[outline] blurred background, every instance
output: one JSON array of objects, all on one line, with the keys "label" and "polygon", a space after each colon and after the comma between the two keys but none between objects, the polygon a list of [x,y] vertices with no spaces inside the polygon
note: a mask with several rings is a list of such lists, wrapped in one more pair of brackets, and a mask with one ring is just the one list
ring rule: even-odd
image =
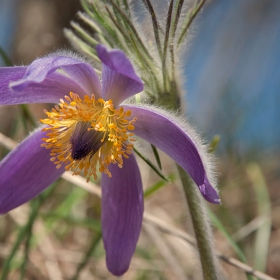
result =
[{"label": "blurred background", "polygon": [[[249,265],[280,280],[280,164],[280,125],[280,17],[280,0],[213,0],[208,2],[191,27],[188,43],[182,56],[182,78],[186,92],[187,116],[191,122],[209,142],[216,135],[220,135],[220,141],[216,151],[220,192],[222,199],[222,206],[210,206],[213,214],[220,220],[220,224],[212,219],[217,248],[225,255],[243,259],[229,244],[232,240],[239,246]],[[71,251],[76,258],[70,260],[58,259],[58,267],[63,279],[70,279],[83,261],[82,253],[86,252],[89,244],[95,244],[83,270],[79,275],[80,279],[109,279],[110,277],[105,268],[103,251],[98,230],[100,209],[99,199],[65,182],[60,182],[54,196],[47,200],[40,215],[45,225],[58,256],[65,250]],[[38,57],[59,49],[72,48],[63,35],[63,28],[69,28],[70,20],[77,20],[75,13],[82,8],[78,0],[0,0],[0,46],[15,65],[28,64]],[[163,235],[160,243],[155,242],[155,236],[160,233],[148,227],[144,226],[138,248],[132,263],[132,269],[122,278],[127,279],[200,279],[195,259],[195,253],[188,247],[181,248],[177,241],[170,236]],[[188,223],[188,216],[182,202],[182,194],[175,185],[169,184],[157,192],[157,196],[147,197],[146,209],[171,224],[191,232]],[[33,125],[22,121],[26,116],[25,108],[18,106],[0,107],[0,132],[18,141],[22,140]],[[8,257],[17,236],[18,223],[7,215],[0,218],[1,266]],[[57,275],[52,278],[43,261],[35,262],[33,254],[26,268],[26,279],[58,279]],[[222,264],[226,276],[230,279],[247,279],[243,272],[226,264]],[[18,279],[22,256],[20,254],[13,263],[9,279]],[[144,168],[146,188],[154,184],[159,179]],[[35,119],[42,117],[44,106],[32,105],[30,109]],[[173,166],[163,154],[166,174],[173,176]],[[41,255],[36,250],[37,240],[33,240],[31,253]],[[8,62],[3,54],[0,59],[0,65],[5,66]],[[0,147],[0,157],[4,157],[9,150]],[[228,236],[224,235],[223,230],[227,231]]]}]

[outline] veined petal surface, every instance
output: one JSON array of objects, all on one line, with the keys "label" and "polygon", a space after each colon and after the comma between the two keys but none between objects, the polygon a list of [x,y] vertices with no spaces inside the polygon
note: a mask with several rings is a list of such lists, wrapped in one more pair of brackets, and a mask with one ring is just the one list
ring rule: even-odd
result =
[{"label": "veined petal surface", "polygon": [[56,169],[55,165],[50,160],[50,150],[41,147],[42,139],[45,135],[45,132],[38,130],[27,138],[21,143],[0,162],[0,214],[3,214],[17,207],[38,195],[52,183],[61,176],[64,171],[64,168]]},{"label": "veined petal surface", "polygon": [[70,91],[85,94],[85,92],[75,81],[64,75],[57,73],[53,73],[47,76],[42,82],[38,83],[29,83],[28,86],[22,88],[18,91],[13,90],[10,86],[10,82],[17,81],[22,79],[26,71],[27,67],[4,67],[0,69],[0,105],[28,104],[29,103],[58,103],[60,99],[69,94]]},{"label": "veined petal surface", "polygon": [[112,164],[109,166],[109,170],[112,174],[112,178],[109,178],[106,174],[102,173],[102,226],[104,246],[106,251],[106,260],[109,271],[113,274],[119,276],[125,273],[129,266],[131,258],[135,250],[141,229],[143,214],[143,193],[140,172],[136,161],[134,155],[130,155],[128,159],[124,159],[123,168],[119,168],[117,164]]},{"label": "veined petal surface", "polygon": [[102,63],[102,99],[107,100],[112,99],[115,106],[119,105],[124,100],[143,90],[143,83],[136,73],[130,61],[122,51],[118,50],[113,50],[109,51],[102,45],[97,45],[97,52],[98,56]]},{"label": "veined petal surface", "polygon": [[188,133],[178,124],[173,120],[162,110],[152,107],[141,107],[130,105],[121,105],[126,110],[132,110],[131,118],[137,117],[137,120],[134,124],[135,129],[133,132],[138,136],[162,150],[181,166],[191,177],[197,185],[205,199],[210,202],[216,204],[221,203],[217,192],[210,183],[207,176],[204,164],[202,161],[200,153],[197,146]]},{"label": "veined petal surface", "polygon": [[60,75],[53,77],[52,81],[57,81],[59,77],[63,76],[74,83],[78,85],[80,89],[72,89],[68,90],[64,95],[69,94],[70,91],[74,92],[82,96],[86,94],[90,95],[94,93],[97,99],[101,96],[101,85],[98,77],[93,67],[89,64],[78,59],[69,56],[59,55],[53,55],[34,60],[26,69],[24,76],[20,80],[10,83],[10,86],[13,90],[20,91],[24,89],[29,85],[35,83],[44,85],[46,79],[54,74],[60,74]]}]

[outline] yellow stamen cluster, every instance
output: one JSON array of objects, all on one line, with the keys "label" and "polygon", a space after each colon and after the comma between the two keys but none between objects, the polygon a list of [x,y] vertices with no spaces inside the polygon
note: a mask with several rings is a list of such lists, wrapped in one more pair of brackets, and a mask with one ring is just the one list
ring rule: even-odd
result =
[{"label": "yellow stamen cluster", "polygon": [[[47,118],[39,121],[49,126],[42,130],[47,132],[47,138],[41,139],[45,142],[40,146],[50,149],[50,160],[53,161],[57,169],[64,165],[66,170],[73,170],[73,175],[82,174],[89,180],[91,175],[97,180],[97,167],[100,172],[104,172],[110,177],[112,176],[108,169],[109,163],[117,164],[121,169],[123,165],[123,157],[128,158],[128,155],[132,153],[133,147],[132,142],[136,140],[132,137],[134,134],[128,131],[134,129],[133,125],[137,118],[129,121],[126,119],[131,115],[131,111],[126,111],[121,107],[115,110],[112,100],[105,101],[100,98],[96,100],[94,95],[91,96],[85,95],[83,100],[78,95],[71,92],[69,96],[65,96],[65,100],[61,99],[59,104],[54,107],[51,112],[46,111]],[[88,133],[98,132],[103,134],[100,141],[103,143],[98,145],[98,150],[94,153],[89,153],[80,159],[73,159],[72,154],[72,144],[73,134],[77,139],[74,141],[79,141],[79,137],[78,130],[75,131],[76,127],[79,127],[84,124],[87,128]]]}]

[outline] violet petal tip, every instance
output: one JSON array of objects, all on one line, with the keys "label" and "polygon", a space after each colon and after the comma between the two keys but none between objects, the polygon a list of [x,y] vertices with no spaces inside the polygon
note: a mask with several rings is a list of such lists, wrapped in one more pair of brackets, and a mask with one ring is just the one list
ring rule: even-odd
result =
[{"label": "violet petal tip", "polygon": [[203,184],[199,186],[199,189],[204,198],[209,202],[213,204],[221,204],[221,201],[219,196],[217,192],[212,186],[206,178]]},{"label": "violet petal tip", "polygon": [[143,90],[144,86],[143,82],[138,76],[135,72],[134,68],[130,61],[126,55],[122,50],[115,49],[109,50],[103,45],[99,44],[96,48],[98,56],[102,63],[103,63],[113,70],[125,76],[126,76],[135,82],[139,84],[138,85],[137,91],[139,92]]}]

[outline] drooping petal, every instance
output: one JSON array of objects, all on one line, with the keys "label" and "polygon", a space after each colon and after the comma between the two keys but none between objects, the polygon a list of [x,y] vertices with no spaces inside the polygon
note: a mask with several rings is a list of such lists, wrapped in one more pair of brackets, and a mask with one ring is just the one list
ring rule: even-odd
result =
[{"label": "drooping petal", "polygon": [[[98,77],[91,65],[75,58],[68,56],[56,56],[54,55],[34,60],[27,68],[19,67],[9,67],[1,68],[0,72],[1,78],[4,77],[4,81],[1,81],[1,95],[7,95],[10,99],[12,95],[20,96],[23,102],[26,97],[28,103],[43,102],[59,102],[59,99],[72,92],[79,94],[81,96],[95,94],[97,99],[101,96],[101,85]],[[25,69],[25,73],[21,73],[22,69]],[[16,91],[21,93],[16,95]],[[11,90],[15,91],[14,95]]]},{"label": "drooping petal", "polygon": [[50,150],[41,147],[42,139],[45,135],[43,131],[38,130],[18,145],[18,147],[8,154],[0,163],[0,214],[5,213],[17,207],[33,198],[39,194],[53,182],[61,176],[64,171],[64,168],[56,169],[54,163],[50,161]]},{"label": "drooping petal", "polygon": [[109,170],[112,174],[112,178],[109,178],[106,174],[102,173],[102,225],[103,239],[106,252],[106,260],[109,271],[113,274],[119,276],[125,273],[129,266],[131,258],[135,250],[141,229],[143,214],[143,194],[141,178],[137,163],[133,155],[129,155],[129,159],[124,159],[123,168],[119,168],[116,163],[109,166]]},{"label": "drooping petal", "polygon": [[61,98],[62,98],[71,91],[85,94],[84,90],[73,80],[66,76],[58,73],[53,73],[46,77],[44,81],[40,83],[32,83],[18,91],[13,90],[10,86],[10,83],[14,81],[18,81],[22,79],[26,71],[27,67],[4,67],[0,69],[0,105],[26,104],[31,103],[58,103]]},{"label": "drooping petal", "polygon": [[20,81],[12,83],[11,86],[14,90],[20,90],[24,88],[31,83],[40,83],[44,81],[49,75],[60,69],[61,73],[65,73],[70,79],[75,81],[84,91],[87,94],[94,94],[99,98],[100,90],[100,84],[99,79],[95,71],[91,65],[78,59],[69,56],[59,55],[53,55],[34,60],[27,68],[26,72],[24,76]]},{"label": "drooping petal", "polygon": [[108,51],[103,45],[97,45],[97,53],[102,63],[102,99],[107,100],[112,99],[116,106],[126,99],[143,90],[143,83],[136,73],[130,61],[122,51],[118,50],[114,50]]},{"label": "drooping petal", "polygon": [[144,106],[146,107],[140,107],[129,105],[122,106],[126,110],[132,110],[131,118],[137,117],[137,120],[134,124],[135,129],[133,132],[140,137],[154,145],[163,151],[186,170],[197,185],[205,199],[210,202],[216,204],[221,203],[217,192],[210,183],[207,177],[205,164],[202,160],[202,156],[203,151],[199,148],[200,144],[195,142],[191,131],[186,131],[182,126],[178,124],[178,120],[173,119],[166,113],[162,110],[152,107]]}]

